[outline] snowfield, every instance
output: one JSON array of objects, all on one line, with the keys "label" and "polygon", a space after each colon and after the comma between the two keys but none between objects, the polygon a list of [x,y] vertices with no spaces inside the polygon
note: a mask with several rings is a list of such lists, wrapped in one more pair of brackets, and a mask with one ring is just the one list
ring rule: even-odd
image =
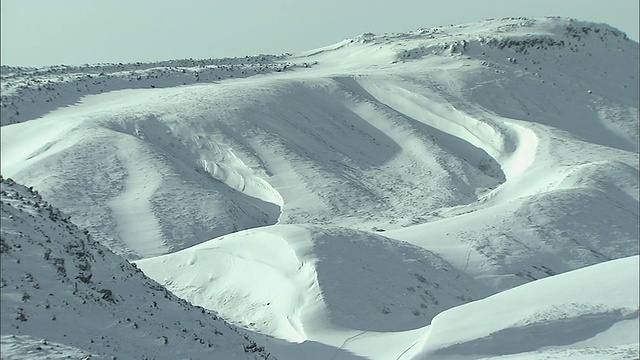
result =
[{"label": "snowfield", "polygon": [[[366,34],[305,53],[231,59],[174,61],[151,64],[110,64],[34,69],[2,67],[1,171],[6,180],[2,184],[2,357],[117,356],[121,358],[190,358],[367,359],[455,359],[638,358],[639,140],[638,44],[608,25],[558,18],[509,18],[395,34]],[[78,275],[46,271],[58,263],[43,256],[43,249],[56,247],[66,266],[80,262]],[[162,307],[185,310],[156,311],[148,306],[156,291],[164,294]],[[75,259],[69,245],[91,248],[86,259]],[[39,193],[56,208],[42,214]],[[54,330],[48,304],[61,314]],[[107,288],[119,297],[111,303],[99,291]],[[186,345],[190,336],[203,347]],[[224,328],[224,339],[210,330]],[[94,275],[86,280],[86,263]]]}]

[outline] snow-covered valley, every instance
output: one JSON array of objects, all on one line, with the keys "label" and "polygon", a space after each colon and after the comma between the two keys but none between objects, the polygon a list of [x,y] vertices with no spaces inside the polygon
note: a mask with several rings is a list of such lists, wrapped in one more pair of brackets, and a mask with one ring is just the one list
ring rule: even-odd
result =
[{"label": "snow-covered valley", "polygon": [[[31,69],[2,67],[1,170],[5,180],[2,184],[2,358],[36,356],[44,338],[61,353],[124,358],[240,358],[315,359],[638,358],[639,153],[638,44],[610,26],[559,18],[513,18],[385,35],[367,34],[307,53],[214,60]],[[42,211],[42,198],[12,181],[34,188],[57,209]],[[48,269],[67,256],[67,276]],[[83,247],[84,259],[74,258],[74,246]],[[107,287],[118,301],[102,298]],[[52,358],[54,351],[39,350],[42,358]],[[84,282],[86,263],[94,276]]]}]

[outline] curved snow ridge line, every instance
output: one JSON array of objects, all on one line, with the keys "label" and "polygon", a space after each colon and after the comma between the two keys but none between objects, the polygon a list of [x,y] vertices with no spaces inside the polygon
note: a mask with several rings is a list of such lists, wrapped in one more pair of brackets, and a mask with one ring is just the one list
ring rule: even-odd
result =
[{"label": "curved snow ridge line", "polygon": [[317,260],[311,253],[313,246],[311,242],[311,235],[307,229],[296,227],[292,231],[299,234],[293,239],[297,239],[298,243],[292,243],[284,236],[276,232],[270,233],[267,228],[267,234],[274,236],[278,242],[282,243],[293,256],[297,264],[297,268],[291,271],[293,282],[301,289],[295,297],[297,300],[297,304],[286,318],[291,328],[297,333],[289,339],[299,343],[309,340],[308,329],[304,325],[313,323],[309,318],[325,317],[318,315],[326,312],[316,269],[316,264]]},{"label": "curved snow ridge line", "polygon": [[205,159],[198,159],[197,162],[201,164],[202,168],[214,178],[224,183],[234,189],[247,195],[282,207],[284,201],[280,193],[265,180],[251,174],[251,169],[244,164],[241,160],[234,155],[233,165],[222,162],[214,161],[209,161]]},{"label": "curved snow ridge line", "polygon": [[508,181],[521,176],[529,168],[534,164],[539,143],[538,135],[534,131],[527,127],[519,124],[512,120],[504,120],[503,124],[513,136],[515,147],[514,151],[507,155],[505,159],[501,161],[502,166]]},{"label": "curved snow ridge line", "polygon": [[[558,136],[554,129],[535,123],[506,118],[501,118],[503,127],[514,144],[514,149],[499,160],[507,177],[507,181],[481,199],[483,201],[500,199],[506,200],[535,195],[554,190],[563,189],[592,187],[600,189],[607,183],[618,189],[616,193],[625,194],[631,199],[637,200],[638,179],[637,168],[632,166],[621,160],[605,160],[589,156],[579,159],[569,160],[564,154],[574,153],[580,149],[570,146],[577,142],[565,136]],[[613,173],[626,174],[624,180],[609,178]],[[611,185],[618,181],[622,181],[621,185]],[[607,188],[608,193],[613,188]]]},{"label": "curved snow ridge line", "polygon": [[[283,202],[282,197],[267,181],[263,179],[237,155],[230,146],[225,143],[200,135],[196,135],[197,131],[182,127],[178,129],[175,120],[170,120],[151,114],[134,122],[133,128],[128,131],[115,130],[127,134],[131,134],[146,140],[150,144],[158,148],[185,163],[190,163],[194,162],[215,179],[244,194],[266,202],[275,204],[281,207]],[[158,130],[165,129],[166,133]],[[175,147],[174,144],[181,144]]]},{"label": "curved snow ridge line", "polygon": [[449,150],[458,154],[468,161],[475,162],[476,167],[483,159],[488,156],[501,165],[499,161],[504,156],[507,140],[500,127],[485,121],[474,118],[453,107],[445,100],[438,101],[435,93],[433,99],[390,82],[376,82],[364,78],[360,78],[355,81],[371,96],[378,102],[392,109],[398,113],[429,126],[442,133],[470,145],[464,148],[457,146]]},{"label": "curved snow ridge line", "polygon": [[[270,203],[277,205],[279,209],[279,215],[274,223],[279,223],[283,211],[284,201],[282,194],[271,185],[271,183],[259,175],[238,156],[229,145],[213,140],[203,141],[200,135],[195,135],[191,139],[195,144],[195,154],[200,153],[200,158],[195,160],[198,165],[215,179],[248,196]],[[204,149],[212,151],[208,154],[203,152]]]}]

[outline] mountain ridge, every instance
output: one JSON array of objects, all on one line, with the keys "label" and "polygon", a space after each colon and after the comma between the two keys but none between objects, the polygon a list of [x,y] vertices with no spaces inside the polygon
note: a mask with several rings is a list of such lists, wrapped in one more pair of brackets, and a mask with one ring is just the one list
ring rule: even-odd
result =
[{"label": "mountain ridge", "polygon": [[[44,113],[24,113],[26,103],[21,104],[20,100],[32,86],[40,91],[45,90],[46,96],[36,96],[36,105],[50,111],[60,106],[72,104],[85,95],[130,88],[167,87],[228,79],[272,72],[280,72],[300,67],[308,68],[317,65],[317,60],[299,61],[326,51],[326,49],[336,50],[351,44],[369,44],[382,45],[405,40],[416,40],[420,41],[437,39],[454,40],[445,43],[430,42],[426,48],[416,47],[399,51],[392,62],[423,56],[428,53],[458,54],[462,55],[468,46],[482,44],[501,49],[515,47],[517,53],[523,53],[529,48],[565,47],[565,40],[551,40],[556,37],[576,40],[579,44],[582,37],[597,36],[602,40],[612,37],[630,41],[622,31],[605,24],[558,17],[540,17],[536,18],[514,17],[516,18],[490,19],[479,22],[454,26],[441,26],[428,29],[421,28],[411,32],[379,35],[366,33],[326,47],[297,54],[262,55],[217,59],[188,59],[159,61],[150,63],[110,64],[86,64],[82,66],[55,65],[39,68],[2,65],[3,93],[1,98],[2,126],[23,121],[31,117],[38,117]],[[454,33],[450,30],[479,27],[486,32],[488,26],[495,25],[488,34]],[[60,98],[62,92],[75,90],[79,93],[69,98]],[[542,27],[545,31],[532,38],[530,31],[538,30],[535,26]],[[537,23],[556,23],[554,27],[563,28],[564,32]],[[22,84],[21,77],[32,78],[27,84]],[[567,41],[573,52],[579,50],[578,45],[572,45]],[[518,61],[509,57],[509,62]]]}]

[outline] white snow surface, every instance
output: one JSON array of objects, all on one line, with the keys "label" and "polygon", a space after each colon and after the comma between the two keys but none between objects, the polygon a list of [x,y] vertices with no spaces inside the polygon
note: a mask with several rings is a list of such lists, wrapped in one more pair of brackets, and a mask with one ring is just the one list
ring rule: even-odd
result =
[{"label": "white snow surface", "polygon": [[[180,297],[252,332],[251,338],[278,359],[375,359],[444,358],[449,359],[638,358],[638,312],[639,165],[638,44],[608,25],[558,18],[508,18],[394,34],[366,34],[306,53],[213,60],[187,60],[148,64],[101,64],[82,67],[2,68],[1,174],[33,187],[101,244],[139,266],[149,276]],[[27,331],[6,333],[3,320],[3,348],[30,350],[46,333]],[[46,337],[59,354],[90,353],[84,343]],[[9,292],[2,287],[2,317],[17,309],[3,307]],[[207,351],[187,356],[209,359]],[[119,344],[119,354],[135,351]],[[136,297],[133,285],[123,292]]]},{"label": "white snow surface", "polygon": [[[638,255],[628,258],[618,259],[540,280],[505,291],[484,299],[448,310],[435,317],[421,342],[422,348],[416,359],[472,359],[523,353],[522,358],[530,356],[529,352],[550,353],[561,350],[569,353],[579,349],[593,356],[631,358],[638,355],[638,330],[639,302]],[[626,348],[626,357],[616,352]]]},{"label": "white snow surface", "polygon": [[178,295],[206,308],[217,309],[241,325],[287,340],[299,342],[309,339],[323,338],[330,329],[351,329],[369,332],[385,332],[411,329],[428,324],[432,317],[450,306],[488,295],[489,291],[468,276],[462,274],[437,256],[422,248],[366,232],[342,228],[294,225],[277,225],[224,236],[179,252],[160,257],[141,260],[136,263],[145,273],[159,281]]}]

